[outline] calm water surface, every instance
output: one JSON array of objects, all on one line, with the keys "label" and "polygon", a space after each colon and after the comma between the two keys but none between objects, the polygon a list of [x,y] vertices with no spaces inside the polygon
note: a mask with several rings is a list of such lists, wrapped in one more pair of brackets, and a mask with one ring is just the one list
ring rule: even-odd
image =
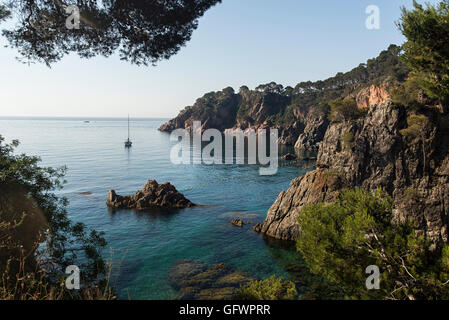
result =
[{"label": "calm water surface", "polygon": [[[112,260],[114,267],[112,281],[120,298],[145,299],[173,299],[177,293],[166,282],[167,271],[173,263],[180,259],[198,259],[210,264],[223,263],[245,270],[254,276],[262,278],[275,274],[288,277],[284,266],[298,255],[294,251],[268,245],[262,236],[252,231],[251,227],[238,228],[228,224],[231,219],[238,216],[253,222],[262,221],[280,191],[288,188],[291,179],[304,174],[308,169],[293,167],[282,167],[275,176],[259,176],[258,166],[242,165],[181,165],[173,165],[169,160],[171,144],[169,135],[156,131],[165,119],[140,119],[131,121],[132,149],[126,150],[123,145],[127,132],[126,119],[89,119],[91,123],[84,123],[83,119],[0,119],[0,132],[7,140],[18,139],[22,142],[18,151],[40,156],[45,166],[68,166],[67,183],[60,193],[69,199],[68,213],[71,219],[83,222],[91,228],[105,232],[108,243],[105,257]],[[132,194],[141,189],[148,179],[156,179],[159,183],[170,181],[193,202],[212,206],[192,208],[162,213],[140,213],[128,210],[112,212],[105,205],[108,191],[113,188],[120,194]],[[228,178],[229,182],[212,183]],[[195,186],[193,190],[184,191],[184,188]]]}]

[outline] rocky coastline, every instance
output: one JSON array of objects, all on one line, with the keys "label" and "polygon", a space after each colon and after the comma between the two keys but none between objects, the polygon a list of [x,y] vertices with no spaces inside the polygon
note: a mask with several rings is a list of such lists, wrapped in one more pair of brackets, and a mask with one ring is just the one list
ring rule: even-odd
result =
[{"label": "rocky coastline", "polygon": [[[287,191],[282,191],[268,212],[265,221],[255,226],[254,230],[278,239],[295,241],[301,235],[301,229],[297,221],[298,212],[306,205],[321,202],[332,203],[343,189],[360,187],[369,190],[384,188],[394,199],[394,213],[395,219],[413,218],[418,224],[417,230],[426,235],[436,243],[444,243],[448,241],[449,193],[449,141],[443,127],[436,127],[425,132],[426,142],[402,136],[401,130],[407,127],[407,114],[406,109],[391,102],[371,106],[366,116],[355,121],[330,124],[320,147],[316,164],[317,169],[293,180]],[[352,140],[349,146],[343,145],[341,137],[346,132],[351,132]],[[429,112],[429,116],[436,124],[441,114],[437,112]],[[428,150],[423,153],[423,142]]]}]

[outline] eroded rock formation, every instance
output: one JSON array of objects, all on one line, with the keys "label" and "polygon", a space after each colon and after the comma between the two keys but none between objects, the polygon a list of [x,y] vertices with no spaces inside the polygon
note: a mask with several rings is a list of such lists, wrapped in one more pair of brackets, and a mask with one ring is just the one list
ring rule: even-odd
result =
[{"label": "eroded rock formation", "polygon": [[119,209],[120,208],[142,210],[146,210],[154,208],[185,208],[195,206],[191,201],[185,198],[182,194],[178,192],[174,186],[169,183],[159,184],[154,180],[149,180],[143,188],[144,189],[137,191],[133,196],[125,196],[117,195],[114,190],[109,190],[108,197],[106,204],[110,207]]}]

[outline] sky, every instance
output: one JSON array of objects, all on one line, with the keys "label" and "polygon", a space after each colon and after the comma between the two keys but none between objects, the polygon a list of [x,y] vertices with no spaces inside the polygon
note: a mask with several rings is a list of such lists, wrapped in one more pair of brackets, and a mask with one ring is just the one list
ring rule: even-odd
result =
[{"label": "sky", "polygon": [[[236,90],[243,85],[253,88],[262,83],[275,82],[294,87],[298,82],[325,79],[338,73],[348,71],[369,59],[375,57],[390,44],[400,44],[405,41],[394,23],[400,18],[400,6],[411,7],[413,0],[225,0],[209,10],[199,21],[199,27],[194,32],[192,39],[178,54],[154,67],[137,66],[121,61],[115,56],[107,58],[99,57],[87,60],[71,54],[50,68],[40,64],[24,65],[16,61],[17,52],[13,49],[3,47],[6,43],[4,39],[0,39],[0,116],[85,117],[126,117],[129,113],[133,118],[142,117],[172,118],[186,106],[193,105],[196,99],[211,91],[217,91],[229,86]],[[380,10],[380,30],[368,30],[364,24],[368,16],[365,11],[369,5],[377,5]]]}]

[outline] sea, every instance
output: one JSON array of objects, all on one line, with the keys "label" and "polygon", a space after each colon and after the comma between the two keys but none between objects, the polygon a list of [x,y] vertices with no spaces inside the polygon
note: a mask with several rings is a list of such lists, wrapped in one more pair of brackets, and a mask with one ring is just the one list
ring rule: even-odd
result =
[{"label": "sea", "polygon": [[[103,253],[104,257],[112,266],[110,281],[119,299],[159,300],[176,298],[177,293],[167,281],[167,274],[173,264],[182,259],[200,260],[209,265],[221,263],[246,271],[256,278],[263,279],[273,275],[290,278],[285,266],[299,259],[293,245],[269,239],[253,231],[251,224],[240,228],[230,224],[231,219],[238,217],[253,224],[264,220],[268,210],[280,192],[287,189],[291,180],[314,168],[306,164],[291,164],[282,162],[277,174],[269,176],[259,176],[259,166],[246,164],[222,165],[175,165],[170,160],[170,153],[174,144],[170,139],[170,135],[157,130],[167,119],[130,119],[132,148],[126,149],[123,144],[127,137],[127,119],[93,118],[0,118],[0,134],[9,142],[16,138],[21,142],[16,152],[40,157],[42,166],[67,167],[66,184],[57,194],[69,200],[68,215],[71,220],[84,223],[91,229],[104,232],[108,243]],[[170,182],[191,201],[202,206],[178,210],[139,212],[132,210],[110,210],[106,205],[108,191],[113,189],[120,195],[131,195],[144,186],[149,179],[160,182]],[[281,153],[293,152],[287,148],[280,148]]]}]

